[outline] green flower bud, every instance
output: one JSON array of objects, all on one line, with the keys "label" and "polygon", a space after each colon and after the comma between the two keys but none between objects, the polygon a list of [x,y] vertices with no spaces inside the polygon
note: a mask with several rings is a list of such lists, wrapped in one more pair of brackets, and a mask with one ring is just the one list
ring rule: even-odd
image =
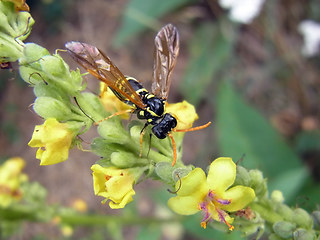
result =
[{"label": "green flower bud", "polygon": [[279,221],[279,222],[274,223],[272,227],[274,232],[279,236],[286,239],[291,237],[293,232],[296,227],[296,225],[290,222],[283,221]]},{"label": "green flower bud", "polygon": [[179,167],[173,170],[172,173],[172,178],[173,178],[175,182],[180,181],[180,179],[189,174],[193,169],[193,167],[191,166],[187,166],[185,167]]},{"label": "green flower bud", "polygon": [[314,211],[312,214],[314,224],[314,228],[318,230],[320,230],[320,211]]},{"label": "green flower bud", "polygon": [[243,225],[240,219],[239,221],[238,219],[237,224],[235,221],[234,223],[238,225],[240,230],[243,235],[247,237],[248,236],[252,235],[256,233],[258,233],[258,235],[256,239],[260,239],[260,238],[263,234],[264,230],[263,229],[263,225],[261,224],[256,224],[252,223],[252,224],[245,222]]},{"label": "green flower bud", "polygon": [[251,180],[249,186],[253,188],[255,192],[257,197],[264,197],[267,193],[267,186],[266,181],[263,177],[263,175],[261,171],[257,170],[250,170],[249,173]]},{"label": "green flower bud", "polygon": [[158,162],[155,167],[155,171],[158,176],[166,183],[170,185],[174,185],[176,182],[180,181],[180,179],[188,174],[193,168],[192,166],[180,167],[172,167],[172,166],[171,162]]},{"label": "green flower bud", "polygon": [[0,32],[0,62],[15,62],[22,54],[22,47],[17,46],[17,44],[13,44],[13,42],[6,41],[1,35],[2,35]]},{"label": "green flower bud", "polygon": [[30,32],[31,28],[34,23],[34,21],[31,16],[28,12],[17,12],[14,8],[14,4],[9,2],[4,1],[0,1],[0,30],[1,28],[0,37],[0,62],[14,62],[22,55],[23,49],[23,45],[22,40],[26,39]]},{"label": "green flower bud", "polygon": [[312,231],[308,231],[305,229],[301,228],[293,232],[293,239],[296,240],[314,240],[315,238],[315,233]]},{"label": "green flower bud", "polygon": [[271,200],[276,203],[281,203],[285,200],[284,199],[282,192],[278,190],[274,190],[271,194]]},{"label": "green flower bud", "polygon": [[34,93],[36,97],[50,97],[58,100],[65,103],[65,104],[69,104],[70,102],[70,98],[66,93],[61,91],[61,89],[57,88],[56,87],[52,85],[48,85],[44,82],[43,82],[34,86]]},{"label": "green flower bud", "polygon": [[175,183],[172,172],[173,168],[171,164],[172,163],[166,162],[160,162],[156,164],[155,168],[155,172],[160,178],[161,179],[166,183],[170,185],[174,185]]},{"label": "green flower bud", "polygon": [[268,240],[282,240],[284,239],[275,234],[270,234],[268,238]]},{"label": "green flower bud", "polygon": [[111,163],[115,166],[119,168],[130,168],[136,166],[144,166],[149,164],[149,162],[147,159],[143,158],[139,158],[134,154],[129,152],[123,151],[119,152],[113,152],[111,155]]},{"label": "green flower bud", "polygon": [[294,210],[293,215],[292,221],[298,225],[298,226],[303,228],[310,229],[313,227],[313,221],[312,217],[308,214],[308,212],[303,209],[299,208],[298,208]]},{"label": "green flower bud", "polygon": [[71,112],[70,108],[67,105],[60,101],[56,99],[49,97],[38,97],[35,101],[33,107],[34,110],[37,114],[46,119],[50,118],[54,118],[58,120],[59,121],[76,120],[80,120],[84,117],[75,114]]},{"label": "green flower bud", "polygon": [[43,57],[42,58],[40,62],[40,63],[42,70],[46,73],[49,78],[56,79],[60,79],[60,81],[65,81],[65,76],[69,76],[69,68],[68,66],[60,56],[58,55],[50,56],[52,55],[48,55]]},{"label": "green flower bud", "polygon": [[247,169],[241,166],[237,166],[236,171],[237,171],[236,176],[235,185],[240,185],[249,186],[250,180],[251,178]]},{"label": "green flower bud", "polygon": [[[93,140],[91,144],[91,150],[97,155],[105,158],[110,160],[110,155],[114,152],[119,150],[119,144],[111,143],[107,140],[104,139],[100,137],[93,139]],[[100,165],[102,165],[101,163]]]},{"label": "green flower bud", "polygon": [[98,132],[100,136],[107,140],[111,143],[125,144],[129,141],[131,140],[129,136],[127,131],[123,128],[121,121],[118,120],[114,118],[113,119],[109,119],[100,123],[98,127]]},{"label": "green flower bud", "polygon": [[293,214],[293,210],[291,208],[284,204],[277,204],[275,207],[275,211],[280,215],[282,216],[284,220],[288,221],[292,221]]},{"label": "green flower bud", "polygon": [[[40,69],[40,65],[39,61],[41,58],[50,54],[48,50],[34,43],[26,43],[24,48],[23,50],[23,54],[21,58],[19,60],[20,65],[32,64],[36,63],[38,67],[39,71]],[[28,81],[29,77],[29,74],[26,78],[22,76],[22,78],[26,81]],[[33,72],[35,71],[34,69]]]}]

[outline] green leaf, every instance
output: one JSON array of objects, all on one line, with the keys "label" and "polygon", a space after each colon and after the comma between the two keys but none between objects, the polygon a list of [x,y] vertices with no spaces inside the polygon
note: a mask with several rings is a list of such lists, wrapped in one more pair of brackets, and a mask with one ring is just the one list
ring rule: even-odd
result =
[{"label": "green leaf", "polygon": [[245,153],[243,165],[249,168],[259,168],[269,180],[272,187],[279,187],[286,197],[292,197],[300,188],[308,175],[307,171],[305,170],[298,157],[282,138],[262,115],[243,101],[239,95],[232,88],[229,84],[223,82],[220,87],[218,92],[217,107],[217,121],[215,127],[217,131],[220,148],[223,156],[232,157],[236,162]]},{"label": "green leaf", "polygon": [[227,38],[218,28],[218,26],[212,23],[205,24],[202,24],[196,31],[189,45],[190,59],[187,65],[186,71],[181,84],[180,89],[185,99],[195,105],[199,103],[206,90],[220,70],[225,68],[225,66],[230,57],[233,47],[233,41],[232,37]]},{"label": "green leaf", "polygon": [[157,31],[162,27],[156,20],[161,17],[170,12],[174,11],[182,6],[194,1],[195,0],[174,0],[176,1],[168,0],[159,1],[157,0],[131,0],[128,4],[124,13],[122,21],[122,25],[116,34],[113,40],[113,47],[119,47],[121,46],[132,37],[142,31],[146,28],[151,28]]}]

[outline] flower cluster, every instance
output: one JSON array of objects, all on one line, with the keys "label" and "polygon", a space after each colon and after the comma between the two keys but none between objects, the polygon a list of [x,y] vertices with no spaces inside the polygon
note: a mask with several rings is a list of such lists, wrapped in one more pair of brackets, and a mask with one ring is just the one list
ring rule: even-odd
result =
[{"label": "flower cluster", "polygon": [[[0,10],[7,13],[9,23],[0,23],[6,30],[0,33],[0,43],[4,38],[9,39],[10,44],[1,44],[7,51],[1,51],[1,61],[19,61],[19,72],[22,79],[33,87],[36,98],[33,107],[34,111],[44,119],[44,123],[35,127],[29,146],[37,149],[36,158],[40,159],[40,165],[57,164],[68,159],[70,148],[76,146],[82,151],[80,135],[96,125],[99,136],[91,141],[91,151],[102,158],[91,167],[93,174],[93,186],[95,194],[104,198],[103,203],[109,201],[109,206],[114,209],[122,208],[132,201],[135,194],[134,185],[149,177],[163,182],[171,186],[176,186],[177,196],[171,198],[168,203],[169,207],[178,214],[187,215],[194,214],[200,211],[204,214],[200,225],[204,228],[213,220],[224,223],[232,230],[233,217],[229,214],[242,209],[255,199],[255,192],[248,186],[234,185],[236,174],[236,166],[230,158],[220,158],[214,161],[210,166],[207,179],[203,170],[190,166],[186,166],[182,160],[182,144],[184,133],[178,130],[191,128],[194,122],[198,118],[194,106],[185,101],[174,104],[167,104],[165,110],[177,119],[178,124],[170,136],[164,139],[152,138],[150,126],[143,130],[145,134],[141,136],[141,131],[144,127],[144,123],[140,121],[131,121],[128,127],[124,127],[120,117],[128,118],[128,115],[114,117],[104,120],[114,112],[124,112],[131,107],[123,103],[111,91],[105,91],[107,86],[101,85],[101,94],[95,94],[86,91],[86,86],[79,69],[75,71],[70,71],[69,66],[58,53],[51,55],[45,48],[33,43],[24,44],[22,40],[26,38],[34,22],[28,12],[16,12],[12,3],[0,1]],[[16,187],[10,187],[10,193],[15,192]],[[171,166],[174,158],[177,162]]]},{"label": "flower cluster", "polygon": [[22,197],[22,192],[20,188],[20,185],[28,179],[26,175],[22,173],[21,172],[25,165],[25,164],[24,160],[18,157],[8,159],[4,164],[3,163],[0,167],[0,206],[2,207],[6,207],[12,203],[12,202],[20,200]]}]

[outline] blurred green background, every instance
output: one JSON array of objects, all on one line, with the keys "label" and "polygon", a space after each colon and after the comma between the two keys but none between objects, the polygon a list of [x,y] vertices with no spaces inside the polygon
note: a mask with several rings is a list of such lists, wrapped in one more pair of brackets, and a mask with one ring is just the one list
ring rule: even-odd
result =
[{"label": "blurred green background", "polygon": [[[233,14],[234,9],[223,8],[220,1],[173,0],[82,0],[78,1],[64,0],[27,1],[36,22],[28,41],[37,43],[53,52],[58,48],[63,48],[65,42],[75,40],[89,43],[98,47],[108,55],[124,73],[138,78],[150,90],[152,76],[154,36],[160,28],[170,22],[178,28],[180,35],[180,52],[168,101],[175,102],[185,99],[196,106],[200,118],[194,125],[200,125],[212,120],[212,125],[205,130],[186,134],[183,161],[204,168],[218,156],[229,156],[247,167],[261,169],[268,181],[271,190],[278,189],[282,191],[289,205],[297,205],[310,211],[320,202],[320,93],[320,66],[319,47],[312,55],[303,51],[305,43],[300,24],[305,20],[320,21],[320,2],[316,0],[301,1],[297,0],[268,0],[263,3],[256,16],[246,23],[237,20]],[[72,151],[69,161],[55,166],[41,167],[35,157],[35,150],[26,147],[35,126],[43,121],[33,113],[30,104],[35,100],[31,89],[20,80],[16,64],[12,70],[0,70],[0,123],[1,131],[0,140],[1,160],[14,156],[21,156],[27,160],[26,172],[32,181],[38,181],[48,189],[48,202],[68,205],[72,199],[81,198],[87,202],[90,210],[104,214],[110,212],[107,206],[100,206],[100,200],[93,195],[90,167],[97,159],[94,155]],[[214,230],[202,230],[193,218],[187,218],[183,224],[185,230],[180,239],[239,239],[237,233],[225,236]],[[137,209],[146,215],[154,213],[153,204],[144,199],[151,199],[155,196],[158,201],[165,204],[169,194],[150,194],[150,182],[137,185]],[[162,233],[160,227],[148,228],[126,227],[124,233],[125,239],[179,239]],[[52,226],[27,223],[24,229],[27,239],[53,239],[61,237],[59,231]],[[75,239],[104,239],[105,230],[78,228]],[[97,80],[89,81],[89,88],[98,93]],[[66,54],[61,53],[73,69],[77,67]],[[152,187],[159,188],[161,192],[165,192],[159,184],[151,183]],[[241,7],[252,8],[253,1]]]}]

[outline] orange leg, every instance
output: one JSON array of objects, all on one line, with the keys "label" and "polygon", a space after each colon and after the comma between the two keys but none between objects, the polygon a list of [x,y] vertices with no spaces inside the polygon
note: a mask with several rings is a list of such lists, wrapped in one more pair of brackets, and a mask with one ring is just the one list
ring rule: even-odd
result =
[{"label": "orange leg", "polygon": [[176,146],[174,139],[171,133],[168,133],[168,135],[171,139],[173,147],[173,159],[172,166],[174,166],[176,162],[177,157]]},{"label": "orange leg", "polygon": [[96,125],[100,125],[98,124],[113,117],[116,116],[128,113],[130,113],[134,110],[130,109],[128,109],[126,110],[120,111],[113,114],[101,120],[98,120],[100,121],[93,123]]}]

